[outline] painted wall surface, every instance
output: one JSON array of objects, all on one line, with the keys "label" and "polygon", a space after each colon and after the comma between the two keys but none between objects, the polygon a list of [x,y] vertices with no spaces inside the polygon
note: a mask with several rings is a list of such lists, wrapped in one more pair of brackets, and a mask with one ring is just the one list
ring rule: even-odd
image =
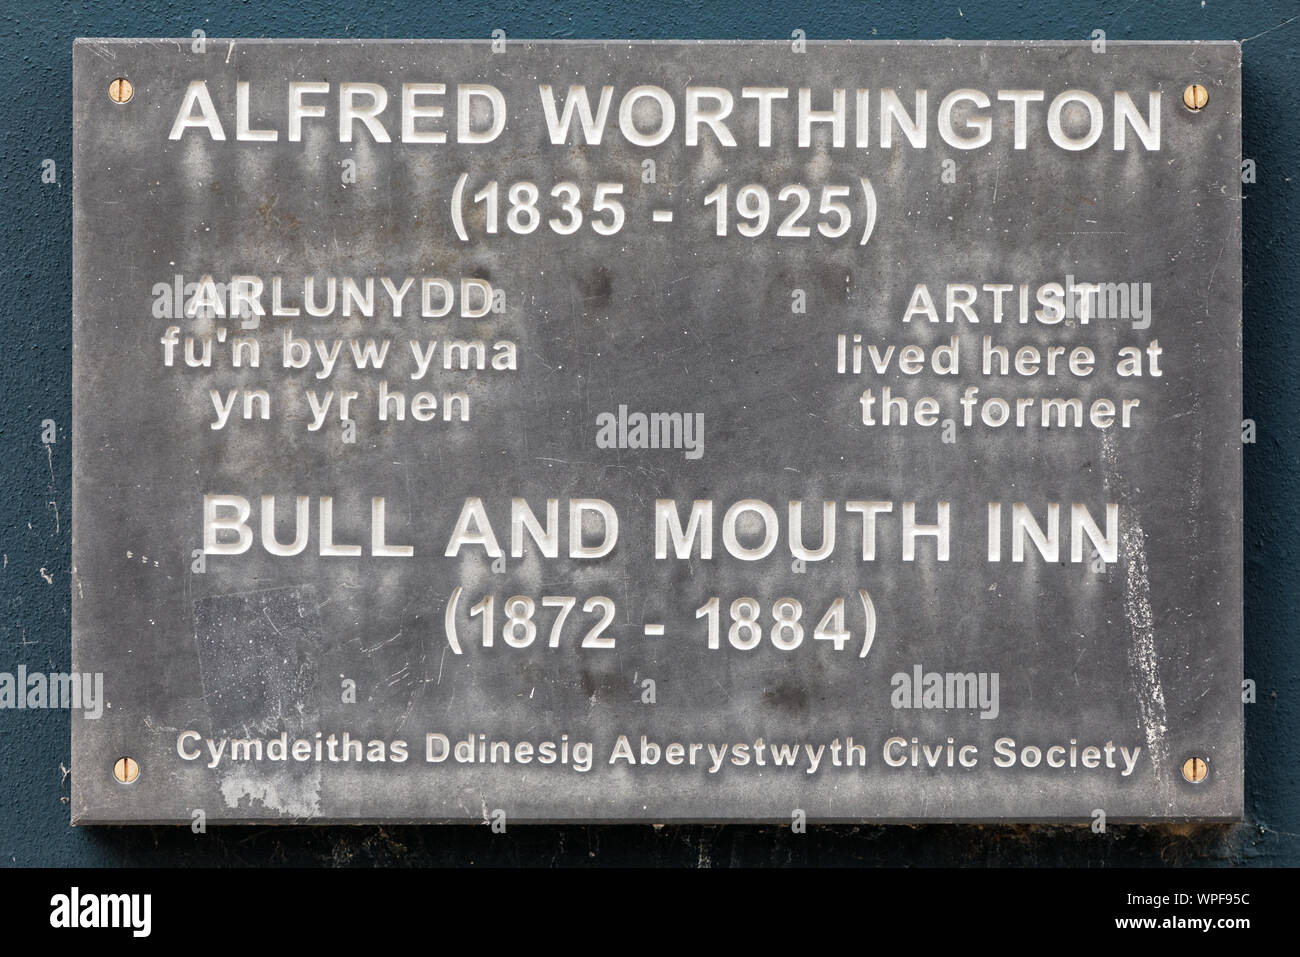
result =
[{"label": "painted wall surface", "polygon": [[[1293,225],[1300,215],[1300,128],[1288,100],[1300,86],[1300,0],[1114,0],[818,2],[648,3],[365,3],[358,0],[287,4],[142,2],[127,5],[9,0],[0,11],[0,158],[4,204],[0,230],[0,670],[66,671],[70,667],[71,41],[77,36],[206,36],[486,38],[496,28],[515,38],[787,38],[798,28],[814,39],[1086,39],[1099,29],[1111,40],[1243,40],[1243,155],[1256,162],[1256,182],[1244,186],[1244,415],[1256,422],[1256,442],[1242,445],[1245,492],[1245,676],[1256,682],[1257,702],[1246,707],[1246,823],[1227,828],[1058,828],[948,826],[815,828],[801,836],[782,828],[703,827],[517,828],[496,836],[486,828],[427,829],[402,827],[212,829],[200,836],[185,828],[71,828],[68,823],[69,715],[61,711],[0,711],[0,862],[11,865],[520,864],[648,864],[698,866],[744,864],[1041,865],[1300,865],[1299,743],[1300,626],[1297,468],[1300,410],[1293,370],[1300,367],[1300,339],[1290,298],[1300,276],[1300,240]],[[58,439],[50,446],[40,439],[44,419],[57,423]],[[57,182],[42,182],[51,159]]]}]

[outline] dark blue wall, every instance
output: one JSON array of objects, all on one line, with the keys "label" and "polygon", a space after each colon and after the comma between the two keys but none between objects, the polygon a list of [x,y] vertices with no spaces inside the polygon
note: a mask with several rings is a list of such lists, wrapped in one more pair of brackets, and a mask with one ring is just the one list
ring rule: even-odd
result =
[{"label": "dark blue wall", "polygon": [[[56,3],[49,0],[9,0],[0,16],[0,184],[4,199],[0,241],[0,671],[70,669],[71,45],[77,36],[207,36],[485,38],[498,27],[514,38],[787,38],[798,28],[812,38],[1084,39],[1099,28],[1111,39],[1244,39],[1244,156],[1256,159],[1258,182],[1244,188],[1244,414],[1258,422],[1258,442],[1243,447],[1246,503],[1245,562],[1246,675],[1258,683],[1258,702],[1247,707],[1247,824],[1229,829],[1112,827],[1102,836],[1081,828],[824,828],[799,837],[785,829],[725,827],[516,828],[499,837],[482,828],[251,828],[192,835],[188,828],[74,829],[68,826],[69,718],[65,711],[0,711],[0,862],[22,865],[369,863],[583,864],[636,862],[689,865],[816,863],[955,864],[1300,864],[1300,752],[1296,701],[1300,668],[1297,532],[1300,336],[1290,296],[1299,290],[1300,130],[1292,100],[1299,86],[1300,0],[1113,0],[814,2],[551,3],[546,0],[447,3],[346,0],[284,4],[237,2]],[[48,449],[39,438],[43,419],[58,422],[58,442]],[[47,157],[57,163],[58,183],[42,184],[40,166]]]}]

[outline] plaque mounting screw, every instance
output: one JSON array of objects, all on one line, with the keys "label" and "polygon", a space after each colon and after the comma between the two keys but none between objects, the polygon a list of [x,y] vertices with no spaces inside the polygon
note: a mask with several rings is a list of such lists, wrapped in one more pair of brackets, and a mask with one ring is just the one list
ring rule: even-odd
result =
[{"label": "plaque mounting screw", "polygon": [[1191,84],[1184,89],[1183,98],[1184,105],[1190,110],[1194,112],[1199,111],[1205,107],[1208,101],[1208,91],[1203,85],[1197,84]]},{"label": "plaque mounting screw", "polygon": [[112,101],[118,104],[124,104],[132,98],[133,94],[133,84],[127,79],[122,76],[111,81],[109,88],[109,96]]},{"label": "plaque mounting screw", "polygon": [[115,762],[113,770],[116,778],[120,783],[128,784],[136,780],[139,774],[139,765],[132,757],[121,757]]},{"label": "plaque mounting screw", "polygon": [[1208,774],[1208,765],[1205,759],[1198,757],[1191,757],[1186,760],[1182,767],[1182,772],[1185,779],[1190,783],[1197,784],[1205,780]]}]

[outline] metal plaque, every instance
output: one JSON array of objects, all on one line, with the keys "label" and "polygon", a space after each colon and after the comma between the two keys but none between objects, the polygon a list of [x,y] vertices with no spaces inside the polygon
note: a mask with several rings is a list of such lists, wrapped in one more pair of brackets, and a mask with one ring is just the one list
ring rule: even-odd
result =
[{"label": "metal plaque", "polygon": [[1243,810],[1241,444],[1254,438],[1241,410],[1240,49],[1236,43],[532,42],[486,41],[79,40],[75,45],[73,671],[104,686],[104,709],[72,719],[74,823],[310,821],[539,822],[588,821],[1066,821],[1236,820]]}]

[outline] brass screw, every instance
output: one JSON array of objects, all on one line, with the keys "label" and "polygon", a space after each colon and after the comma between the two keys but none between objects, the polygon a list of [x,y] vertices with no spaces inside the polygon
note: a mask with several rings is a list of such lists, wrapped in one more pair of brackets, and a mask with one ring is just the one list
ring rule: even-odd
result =
[{"label": "brass screw", "polygon": [[114,775],[119,782],[127,784],[132,783],[139,775],[139,765],[133,758],[127,757],[123,757],[118,759],[114,766]]},{"label": "brass screw", "polygon": [[113,80],[109,86],[109,96],[112,101],[118,104],[123,104],[129,101],[133,95],[133,84],[126,78],[119,77]]},{"label": "brass screw", "polygon": [[1191,757],[1186,760],[1182,767],[1182,772],[1185,779],[1190,783],[1197,784],[1205,780],[1208,774],[1208,764],[1203,758],[1197,757]]},{"label": "brass screw", "polygon": [[1191,111],[1199,111],[1205,107],[1208,101],[1208,91],[1203,85],[1197,84],[1191,84],[1184,89],[1183,98],[1184,105]]}]

